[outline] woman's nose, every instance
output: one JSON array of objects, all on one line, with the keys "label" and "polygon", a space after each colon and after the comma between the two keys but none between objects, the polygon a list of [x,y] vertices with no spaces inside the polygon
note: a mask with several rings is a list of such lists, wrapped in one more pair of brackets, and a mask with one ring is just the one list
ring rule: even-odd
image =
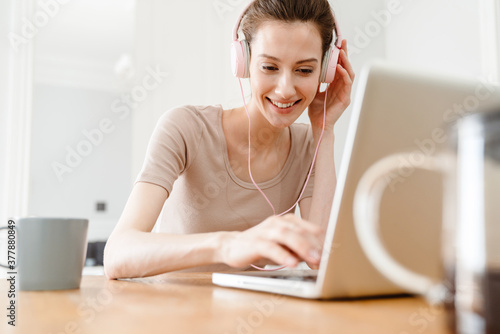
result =
[{"label": "woman's nose", "polygon": [[290,73],[282,73],[279,78],[275,89],[275,93],[280,96],[284,99],[290,98],[294,96],[296,92],[293,77]]}]

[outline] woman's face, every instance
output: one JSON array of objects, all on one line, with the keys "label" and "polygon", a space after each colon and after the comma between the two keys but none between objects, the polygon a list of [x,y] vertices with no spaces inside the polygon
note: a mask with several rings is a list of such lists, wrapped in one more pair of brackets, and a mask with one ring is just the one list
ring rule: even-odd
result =
[{"label": "woman's face", "polygon": [[277,21],[269,21],[260,26],[252,41],[251,47],[252,53],[250,65],[250,82],[252,93],[252,102],[273,127],[283,128],[292,124],[313,100],[317,92],[321,70],[322,48],[322,42],[318,29],[311,23],[300,22],[288,23]]}]

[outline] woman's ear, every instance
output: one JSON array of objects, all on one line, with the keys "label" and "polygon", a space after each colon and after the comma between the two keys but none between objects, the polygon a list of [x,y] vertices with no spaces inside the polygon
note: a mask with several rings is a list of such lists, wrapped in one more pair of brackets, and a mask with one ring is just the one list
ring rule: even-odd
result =
[{"label": "woman's ear", "polygon": [[320,93],[321,86],[321,82],[319,81],[319,77],[318,80],[317,94]]}]

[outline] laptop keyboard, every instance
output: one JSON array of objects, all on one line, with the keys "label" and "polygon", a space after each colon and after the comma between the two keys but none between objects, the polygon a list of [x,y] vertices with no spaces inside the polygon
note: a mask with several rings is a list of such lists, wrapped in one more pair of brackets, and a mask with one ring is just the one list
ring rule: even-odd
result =
[{"label": "laptop keyboard", "polygon": [[288,280],[295,281],[312,282],[316,282],[317,278],[317,275],[302,275],[298,276],[288,275],[275,275],[271,276],[268,276],[271,278]]}]

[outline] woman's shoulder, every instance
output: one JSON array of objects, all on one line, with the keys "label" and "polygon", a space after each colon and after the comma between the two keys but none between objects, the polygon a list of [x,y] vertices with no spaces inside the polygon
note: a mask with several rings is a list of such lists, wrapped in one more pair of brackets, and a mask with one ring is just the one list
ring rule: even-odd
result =
[{"label": "woman's shoulder", "polygon": [[186,122],[189,124],[193,125],[192,121],[193,122],[202,121],[206,121],[213,118],[218,116],[222,109],[221,105],[181,105],[167,110],[160,116],[160,121],[167,121]]},{"label": "woman's shoulder", "polygon": [[311,124],[301,123],[293,123],[290,127],[291,130],[293,135],[297,140],[299,142],[308,142],[313,140]]},{"label": "woman's shoulder", "polygon": [[314,139],[312,133],[312,129],[310,124],[302,123],[295,123],[290,126],[292,133],[292,140],[296,143],[292,146],[294,146],[294,150],[297,156],[312,155],[314,152]]},{"label": "woman's shoulder", "polygon": [[195,105],[182,105],[170,109],[164,112],[157,121],[156,127],[171,133],[175,131],[185,134],[190,133],[198,137],[207,131],[210,132],[217,127],[219,117],[222,111],[222,107],[219,105],[207,105],[203,106]]}]

